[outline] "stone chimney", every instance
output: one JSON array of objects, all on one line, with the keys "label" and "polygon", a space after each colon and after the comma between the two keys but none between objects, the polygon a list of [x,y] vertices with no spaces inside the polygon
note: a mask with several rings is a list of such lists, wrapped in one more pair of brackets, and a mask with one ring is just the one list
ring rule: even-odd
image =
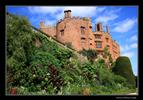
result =
[{"label": "stone chimney", "polygon": [[106,32],[109,33],[110,33],[110,30],[108,24],[106,27]]},{"label": "stone chimney", "polygon": [[64,12],[65,14],[64,18],[71,18],[71,10],[65,10]]},{"label": "stone chimney", "polygon": [[94,26],[96,26],[96,31],[103,31],[102,24],[103,23],[98,22],[100,23],[98,23]]}]

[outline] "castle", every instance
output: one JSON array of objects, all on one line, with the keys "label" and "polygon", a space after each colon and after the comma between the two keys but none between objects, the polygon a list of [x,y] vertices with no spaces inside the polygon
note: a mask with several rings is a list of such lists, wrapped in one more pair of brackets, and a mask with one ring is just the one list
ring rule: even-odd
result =
[{"label": "castle", "polygon": [[65,10],[64,13],[64,19],[60,19],[56,24],[56,26],[45,26],[44,22],[42,20],[40,23],[40,30],[41,30],[52,37],[65,44],[68,43],[70,43],[72,47],[73,48],[78,51],[80,51],[84,49],[94,49],[100,54],[102,54],[105,47],[107,47],[110,53],[113,60],[114,62],[120,55],[120,48],[118,44],[112,38],[110,34],[109,27],[110,26],[106,26],[106,32],[103,31],[103,28],[102,23],[97,23],[95,26],[96,32],[92,31],[92,25],[91,18],[83,17],[84,18],[76,17],[72,17],[71,12],[71,10]]}]

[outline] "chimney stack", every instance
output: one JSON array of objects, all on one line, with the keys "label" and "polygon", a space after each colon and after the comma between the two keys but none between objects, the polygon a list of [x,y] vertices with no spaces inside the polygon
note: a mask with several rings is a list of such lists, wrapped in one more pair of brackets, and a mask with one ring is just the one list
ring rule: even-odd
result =
[{"label": "chimney stack", "polygon": [[65,10],[64,12],[65,14],[64,18],[71,18],[71,10]]},{"label": "chimney stack", "polygon": [[106,27],[106,32],[109,33],[110,33],[110,30],[108,24]]},{"label": "chimney stack", "polygon": [[96,27],[96,31],[103,31],[102,24],[103,23],[97,23]]}]

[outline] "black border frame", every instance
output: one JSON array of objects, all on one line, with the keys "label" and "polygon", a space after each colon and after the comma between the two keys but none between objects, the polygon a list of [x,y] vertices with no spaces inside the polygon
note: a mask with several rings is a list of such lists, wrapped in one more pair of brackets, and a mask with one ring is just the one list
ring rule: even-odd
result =
[{"label": "black border frame", "polygon": [[70,0],[36,0],[30,0],[30,2],[27,0],[7,0],[3,1],[2,5],[0,5],[0,13],[1,11],[0,18],[1,16],[2,20],[0,20],[0,34],[1,32],[0,41],[0,47],[1,45],[0,51],[1,55],[0,53],[1,60],[0,58],[0,96],[6,96],[5,91],[5,58],[6,60],[5,53],[5,48],[6,44],[5,35],[5,17],[6,6],[14,5],[15,6],[21,5],[22,6],[43,6],[41,5],[48,6],[83,6],[81,5],[88,6],[106,6],[111,5],[116,6],[120,5],[127,6],[134,5],[139,7],[138,26],[139,31],[138,38],[138,63],[139,81],[138,79],[139,84],[138,86],[139,90],[139,94],[134,96],[134,95],[117,95],[97,96],[92,96],[95,97],[104,97],[110,99],[142,99],[143,100],[142,93],[143,95],[143,88],[142,84],[143,84],[141,81],[142,81],[143,72],[141,72],[143,63],[142,65],[143,62],[141,58],[142,54],[142,45],[143,45],[141,41],[142,36],[141,28],[143,25],[141,25],[142,23],[141,18],[142,20],[141,13],[141,9],[143,8],[141,4],[141,0],[117,0],[113,1],[109,0],[95,0],[97,1],[90,0],[92,1],[87,0],[83,1],[79,0],[74,1]]}]

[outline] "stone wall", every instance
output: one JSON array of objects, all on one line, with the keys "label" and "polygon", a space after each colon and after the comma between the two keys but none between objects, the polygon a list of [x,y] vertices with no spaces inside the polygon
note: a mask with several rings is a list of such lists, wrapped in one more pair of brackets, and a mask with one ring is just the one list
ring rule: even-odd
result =
[{"label": "stone wall", "polygon": [[[83,17],[84,18],[79,17],[75,17],[71,15],[71,10],[67,10],[63,13],[65,13],[65,17],[64,18],[57,21],[56,27],[48,27],[44,25],[44,22],[41,22],[40,25],[40,29],[50,36],[55,38],[59,41],[65,44],[68,43],[70,43],[72,46],[72,48],[78,51],[80,51],[84,49],[94,49],[98,52],[101,52],[101,54],[106,46],[107,46],[112,57],[114,62],[120,55],[120,48],[118,44],[114,41],[113,40],[110,34],[110,31],[109,26],[106,26],[106,32],[103,31],[103,28],[102,23],[98,23],[95,25],[96,31],[97,32],[93,32],[92,29],[93,29],[92,24],[92,20],[91,18]],[[103,45],[101,47],[97,47],[96,43],[99,42]],[[96,38],[95,35],[98,35],[102,38]]]}]

